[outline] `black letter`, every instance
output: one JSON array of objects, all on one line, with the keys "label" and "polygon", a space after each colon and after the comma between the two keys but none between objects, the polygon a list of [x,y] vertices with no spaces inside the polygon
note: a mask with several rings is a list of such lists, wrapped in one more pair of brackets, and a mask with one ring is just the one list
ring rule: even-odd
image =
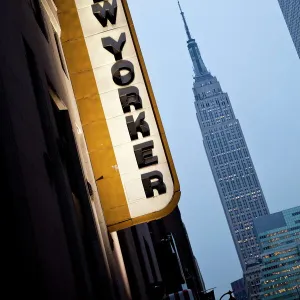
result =
[{"label": "black letter", "polygon": [[[112,67],[111,70],[113,78],[113,81],[118,85],[122,86],[130,84],[134,79],[135,75],[134,71],[134,67],[132,63],[130,61],[124,60],[119,60],[121,61],[117,61]],[[124,70],[128,71],[129,72],[125,75],[121,75],[121,71]]]},{"label": "black letter", "polygon": [[139,89],[133,86],[131,87],[129,87],[121,89],[118,90],[119,94],[119,96],[123,110],[124,113],[127,113],[131,111],[130,109],[130,105],[132,105],[134,106],[136,110],[142,108],[142,101],[139,95]]},{"label": "black letter", "polygon": [[113,39],[110,37],[102,38],[102,43],[104,48],[112,54],[114,55],[116,61],[122,59],[122,51],[126,41],[126,37],[125,33],[121,33],[121,34],[118,41],[117,42]]},{"label": "black letter", "polygon": [[[93,0],[95,4],[92,5],[92,10],[94,15],[104,28],[105,27],[107,26],[107,20],[108,20],[112,23],[110,24],[114,24],[116,23],[117,11],[117,2],[116,0],[112,0],[112,4],[105,0],[97,0]],[[101,6],[99,2],[103,2],[104,1],[104,3],[103,7]]]},{"label": "black letter", "polygon": [[141,168],[146,167],[158,163],[158,160],[157,156],[153,156],[152,149],[154,148],[154,144],[153,141],[147,141],[149,142],[142,143],[134,146],[134,152],[136,157],[137,163],[140,169]]},{"label": "black letter", "polygon": [[[153,189],[154,190],[155,189],[158,191],[159,195],[162,194],[166,193],[166,186],[164,182],[163,181],[163,176],[161,172],[157,171],[153,171],[145,174],[142,174],[141,179],[142,177],[142,181],[144,188],[145,193],[147,198],[153,197],[154,195]],[[156,181],[152,181],[150,180],[155,180],[156,178]]]},{"label": "black letter", "polygon": [[137,118],[136,121],[134,121],[133,116],[130,116],[126,117],[126,121],[131,140],[135,140],[139,138],[138,137],[137,131],[138,132],[142,133],[142,136],[145,137],[150,135],[150,131],[148,123],[144,120],[145,118],[145,112],[141,112]]}]

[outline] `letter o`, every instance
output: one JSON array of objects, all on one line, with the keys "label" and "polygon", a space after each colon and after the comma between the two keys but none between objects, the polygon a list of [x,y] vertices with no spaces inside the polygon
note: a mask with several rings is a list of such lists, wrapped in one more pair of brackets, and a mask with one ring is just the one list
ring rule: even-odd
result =
[{"label": "letter o", "polygon": [[[122,60],[118,61],[112,66],[111,71],[113,79],[113,80],[116,84],[120,86],[124,86],[129,84],[133,81],[135,77],[134,68],[133,64],[129,61],[125,60]],[[123,70],[127,71],[129,72],[125,75],[121,75],[121,71]]]}]

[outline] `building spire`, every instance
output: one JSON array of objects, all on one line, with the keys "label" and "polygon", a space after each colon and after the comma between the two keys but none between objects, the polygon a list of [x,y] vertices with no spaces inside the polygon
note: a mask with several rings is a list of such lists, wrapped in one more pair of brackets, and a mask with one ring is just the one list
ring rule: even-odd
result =
[{"label": "building spire", "polygon": [[184,24],[187,36],[190,41],[192,39],[187,23],[184,15],[184,11],[183,13],[179,0],[178,3],[178,4],[180,11]]},{"label": "building spire", "polygon": [[195,78],[203,76],[203,75],[210,74],[207,70],[207,69],[203,61],[195,39],[192,38],[186,21],[183,10],[182,9],[179,1],[178,0],[178,4],[182,18],[184,23],[185,29],[188,38],[187,45],[188,43],[188,48],[193,64],[194,68]]}]

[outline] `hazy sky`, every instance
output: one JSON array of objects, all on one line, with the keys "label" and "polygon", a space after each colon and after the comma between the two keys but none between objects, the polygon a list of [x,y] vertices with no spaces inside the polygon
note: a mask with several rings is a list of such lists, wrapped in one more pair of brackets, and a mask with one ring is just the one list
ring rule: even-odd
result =
[{"label": "hazy sky", "polygon": [[[224,92],[228,93],[237,118],[239,119],[271,213],[300,204],[300,63],[280,9],[277,0],[181,0],[181,5],[185,13],[193,37],[197,40],[200,51],[207,67],[219,80]],[[153,1],[137,0],[128,0],[134,22],[169,142],[181,185],[182,194],[180,206],[185,224],[207,288],[217,287],[216,294],[219,296],[230,288],[230,282],[240,278],[242,274],[238,258],[229,231],[204,149],[200,129],[196,119],[192,89],[193,79],[192,65],[186,45],[186,37],[176,0]]]}]

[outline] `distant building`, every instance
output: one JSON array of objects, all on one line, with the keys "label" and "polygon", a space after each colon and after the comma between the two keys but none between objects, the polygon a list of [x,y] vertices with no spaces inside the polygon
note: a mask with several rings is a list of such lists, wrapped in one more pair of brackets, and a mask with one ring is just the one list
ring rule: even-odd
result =
[{"label": "distant building", "polygon": [[298,0],[278,0],[281,9],[288,28],[293,41],[297,52],[300,59],[300,1]]},{"label": "distant building", "polygon": [[261,263],[260,259],[254,259],[250,262],[249,262],[244,273],[244,279],[245,289],[249,300],[260,300],[259,290],[260,286],[261,267]]},{"label": "distant building", "polygon": [[239,279],[231,283],[232,290],[236,299],[237,300],[248,300],[247,294],[245,289],[244,278]]},{"label": "distant building", "polygon": [[256,219],[254,223],[262,254],[261,276],[260,287],[260,294],[262,299],[300,299],[300,206]]},{"label": "distant building", "polygon": [[203,142],[227,221],[243,271],[247,268],[248,261],[252,261],[255,258],[259,258],[260,250],[253,229],[253,220],[257,217],[270,214],[265,200],[264,195],[239,122],[234,113],[228,94],[222,90],[221,86],[216,77],[211,74],[206,67],[202,58],[196,41],[192,38],[183,12],[180,8],[187,36],[187,47],[192,60],[194,71],[194,81],[193,90],[195,98],[195,102],[196,114],[203,138]]}]

